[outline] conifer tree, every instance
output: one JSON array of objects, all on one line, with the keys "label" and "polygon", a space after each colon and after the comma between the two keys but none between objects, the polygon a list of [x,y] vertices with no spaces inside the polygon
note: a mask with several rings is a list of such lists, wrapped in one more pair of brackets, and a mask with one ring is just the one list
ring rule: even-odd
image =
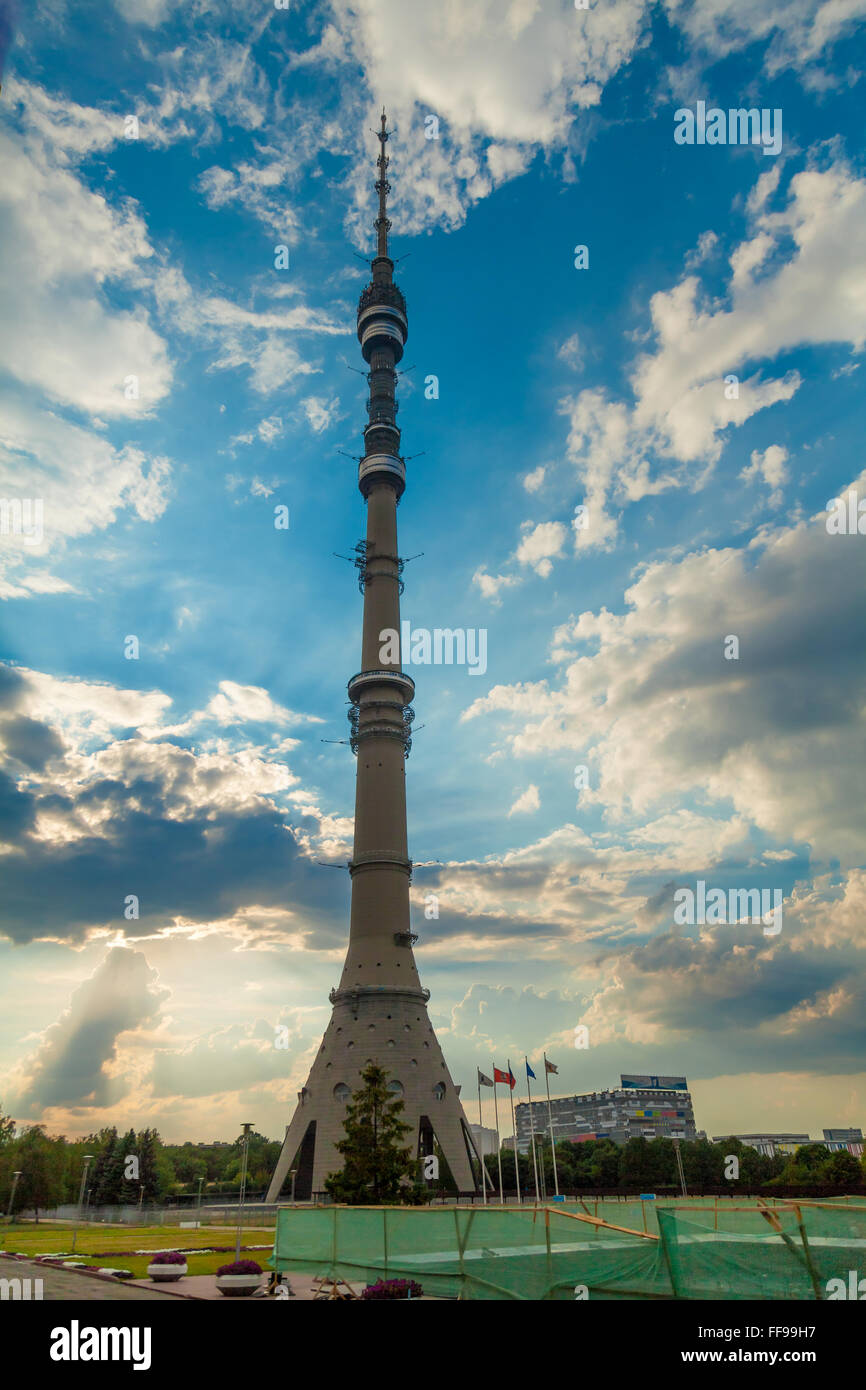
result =
[{"label": "conifer tree", "polygon": [[[119,1178],[117,1182],[118,1202],[125,1205],[136,1205],[139,1201],[143,1168],[138,1140],[134,1129],[130,1128],[124,1136],[117,1149],[117,1160],[119,1168]],[[138,1158],[139,1178],[127,1177],[128,1160],[132,1157]]]},{"label": "conifer tree", "polygon": [[113,1200],[109,1195],[109,1185],[106,1180],[109,1167],[116,1148],[118,1139],[116,1126],[102,1129],[97,1136],[89,1136],[89,1148],[96,1156],[89,1175],[92,1205],[96,1206],[108,1204]]},{"label": "conifer tree", "polygon": [[400,1119],[404,1108],[403,1101],[392,1096],[388,1089],[388,1073],[371,1062],[362,1073],[363,1088],[354,1093],[347,1107],[343,1139],[335,1146],[345,1161],[342,1171],[329,1175],[324,1186],[334,1201],[358,1205],[371,1204],[401,1203],[409,1199],[417,1169],[417,1162],[402,1141],[411,1128]]}]

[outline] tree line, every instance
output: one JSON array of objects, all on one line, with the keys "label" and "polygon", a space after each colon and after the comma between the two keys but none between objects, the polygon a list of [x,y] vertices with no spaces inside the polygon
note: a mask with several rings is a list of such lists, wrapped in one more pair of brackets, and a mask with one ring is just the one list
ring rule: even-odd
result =
[{"label": "tree line", "polygon": [[[767,1157],[732,1137],[718,1142],[701,1139],[679,1142],[686,1187],[691,1192],[714,1188],[745,1192],[773,1192],[776,1188],[797,1187],[804,1191],[812,1188],[838,1187],[861,1192],[866,1184],[866,1158],[859,1160],[847,1151],[830,1151],[820,1143],[803,1144],[794,1154]],[[557,1178],[561,1192],[681,1190],[674,1143],[671,1139],[634,1137],[621,1146],[610,1140],[558,1141],[556,1145]],[[536,1162],[548,1196],[554,1191],[553,1162],[550,1141],[536,1138]],[[531,1153],[518,1155],[521,1189],[534,1195],[534,1171]],[[513,1148],[502,1146],[503,1184],[507,1190],[515,1191],[515,1169]],[[498,1160],[494,1154],[484,1160],[490,1177],[498,1189]]]},{"label": "tree line", "polygon": [[[122,1133],[110,1126],[79,1140],[48,1134],[40,1123],[20,1129],[0,1109],[0,1213],[8,1211],[16,1169],[21,1174],[14,1192],[13,1212],[49,1210],[78,1202],[86,1155],[91,1155],[86,1188],[86,1206],[154,1205],[201,1192],[203,1200],[239,1191],[243,1158],[242,1136],[229,1145],[165,1144],[155,1128]],[[406,1144],[409,1128],[402,1122],[403,1104],[387,1091],[387,1071],[369,1065],[347,1108],[344,1138],[336,1145],[344,1162],[340,1171],[330,1175],[325,1186],[334,1201],[353,1203],[421,1202],[455,1193],[455,1185],[443,1153],[435,1146],[439,1174],[432,1183],[422,1181],[421,1162]],[[706,1139],[679,1142],[687,1191],[718,1190],[772,1194],[774,1190],[835,1188],[853,1193],[866,1191],[866,1156],[860,1161],[846,1151],[831,1152],[819,1143],[804,1144],[795,1154],[766,1157],[733,1137],[716,1143]],[[675,1147],[671,1139],[635,1137],[622,1146],[608,1140],[556,1143],[557,1180],[561,1193],[680,1191]],[[252,1132],[248,1150],[247,1194],[260,1195],[268,1186],[281,1150],[281,1143]],[[555,1190],[551,1144],[539,1136],[535,1144],[540,1183],[549,1198]],[[532,1153],[518,1155],[522,1193],[534,1198],[535,1183]],[[515,1158],[507,1140],[500,1153],[504,1190],[515,1192]],[[494,1195],[498,1194],[499,1172],[496,1154],[484,1159]],[[736,1177],[732,1176],[731,1157],[737,1158]]]},{"label": "tree line", "polygon": [[[21,1173],[14,1191],[13,1212],[46,1210],[78,1202],[86,1155],[90,1155],[85,1198],[88,1207],[161,1204],[174,1197],[193,1196],[201,1189],[203,1197],[238,1192],[241,1180],[243,1140],[240,1136],[232,1144],[201,1146],[190,1142],[180,1145],[165,1144],[156,1129],[130,1130],[121,1135],[115,1127],[106,1127],[81,1139],[70,1140],[62,1135],[49,1135],[41,1123],[20,1128],[0,1109],[0,1212],[6,1214],[12,1196],[15,1170]],[[281,1144],[254,1132],[249,1138],[247,1192],[260,1192],[270,1180],[280,1151]]]}]

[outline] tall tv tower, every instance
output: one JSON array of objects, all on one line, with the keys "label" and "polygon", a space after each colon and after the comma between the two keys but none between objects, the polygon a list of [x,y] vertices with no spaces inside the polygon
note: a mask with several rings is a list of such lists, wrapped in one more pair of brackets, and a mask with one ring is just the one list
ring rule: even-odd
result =
[{"label": "tall tv tower", "polygon": [[377,245],[370,281],[358,300],[357,335],[368,367],[369,399],[358,485],[367,505],[367,539],[357,547],[359,581],[364,597],[361,669],[348,682],[352,750],[357,754],[357,770],[349,945],[339,987],[331,991],[332,1017],[290,1123],[266,1201],[276,1202],[291,1169],[296,1171],[295,1194],[301,1199],[323,1190],[326,1177],[343,1165],[335,1145],[343,1136],[346,1102],[360,1086],[360,1074],[371,1060],[389,1072],[391,1091],[405,1101],[404,1120],[412,1127],[405,1140],[421,1155],[432,1153],[434,1137],[461,1192],[477,1188],[471,1161],[474,1148],[460,1101],[427,1013],[428,990],[421,987],[413,951],[409,897],[412,863],[408,856],[404,762],[410,750],[415,685],[398,662],[381,660],[385,629],[399,633],[403,562],[398,553],[396,507],[405,487],[406,472],[396,420],[396,367],[402,358],[408,330],[405,298],[393,278],[394,263],[389,255],[387,127],[384,110],[379,131]]}]

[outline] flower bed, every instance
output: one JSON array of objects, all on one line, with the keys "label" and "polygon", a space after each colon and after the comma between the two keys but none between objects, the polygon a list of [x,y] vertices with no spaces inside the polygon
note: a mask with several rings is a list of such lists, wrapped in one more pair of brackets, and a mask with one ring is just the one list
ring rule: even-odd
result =
[{"label": "flower bed", "polygon": [[157,1252],[148,1266],[147,1273],[150,1278],[156,1282],[176,1282],[188,1273],[188,1268],[185,1255],[177,1251]]},{"label": "flower bed", "polygon": [[419,1298],[423,1295],[423,1287],[414,1280],[392,1279],[390,1280],[380,1280],[364,1289],[361,1295],[362,1299],[371,1301]]},{"label": "flower bed", "polygon": [[225,1296],[252,1296],[260,1286],[263,1271],[258,1263],[252,1260],[238,1260],[220,1266],[217,1271],[216,1287]]}]

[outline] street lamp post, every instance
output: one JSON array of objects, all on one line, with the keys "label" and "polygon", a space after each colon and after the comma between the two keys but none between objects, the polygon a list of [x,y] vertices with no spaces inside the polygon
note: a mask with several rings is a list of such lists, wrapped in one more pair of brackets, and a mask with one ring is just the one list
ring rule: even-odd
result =
[{"label": "street lamp post", "polygon": [[291,1205],[295,1206],[295,1188],[297,1169],[295,1168],[290,1170],[291,1182]]},{"label": "street lamp post", "polygon": [[84,1168],[80,1186],[76,1222],[73,1230],[72,1253],[76,1252],[76,1246],[78,1230],[78,1225],[81,1219],[82,1208],[89,1167],[93,1159],[94,1155],[84,1155]]},{"label": "street lamp post", "polygon": [[250,1132],[253,1126],[252,1122],[243,1123],[243,1150],[239,1208],[236,1242],[235,1260],[240,1261],[241,1240],[247,1169],[249,1138]]},{"label": "street lamp post", "polygon": [[202,1190],[202,1185],[204,1180],[203,1176],[198,1179],[197,1211],[200,1215]]},{"label": "street lamp post", "polygon": [[13,1172],[13,1179],[7,1213],[7,1219],[11,1219],[15,1194],[16,1188],[22,1172],[20,1169]]}]

